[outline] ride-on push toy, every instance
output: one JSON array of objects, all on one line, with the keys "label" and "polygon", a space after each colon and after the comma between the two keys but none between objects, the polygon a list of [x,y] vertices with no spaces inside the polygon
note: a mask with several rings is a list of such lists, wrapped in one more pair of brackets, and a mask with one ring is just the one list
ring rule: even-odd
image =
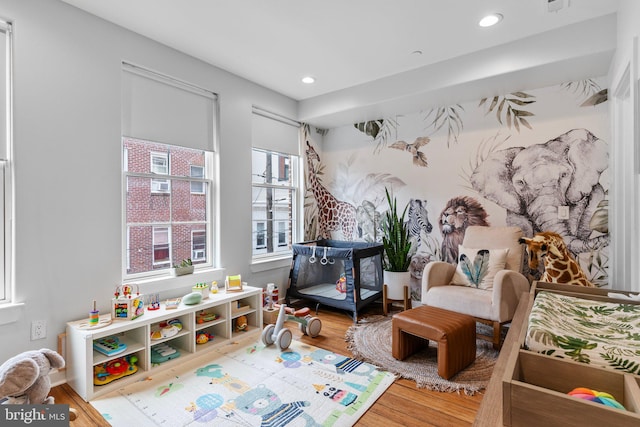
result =
[{"label": "ride-on push toy", "polygon": [[282,351],[286,350],[289,346],[292,340],[292,332],[287,328],[283,328],[285,320],[289,320],[297,322],[302,333],[313,338],[317,337],[320,333],[322,325],[320,318],[310,316],[310,308],[304,308],[297,311],[283,304],[279,306],[280,310],[275,324],[270,324],[265,327],[261,336],[262,342],[267,346],[276,343],[277,347]]}]

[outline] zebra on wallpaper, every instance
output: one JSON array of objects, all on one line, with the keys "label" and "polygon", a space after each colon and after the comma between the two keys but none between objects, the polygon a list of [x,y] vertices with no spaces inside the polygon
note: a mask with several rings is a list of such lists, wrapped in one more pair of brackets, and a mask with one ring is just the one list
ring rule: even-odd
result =
[{"label": "zebra on wallpaper", "polygon": [[426,208],[427,201],[418,199],[410,199],[408,206],[408,210],[407,215],[408,219],[406,223],[409,230],[410,236],[416,240],[416,248],[419,248],[421,241],[421,235],[423,230],[426,235],[431,233],[433,227],[428,218],[428,212]]}]

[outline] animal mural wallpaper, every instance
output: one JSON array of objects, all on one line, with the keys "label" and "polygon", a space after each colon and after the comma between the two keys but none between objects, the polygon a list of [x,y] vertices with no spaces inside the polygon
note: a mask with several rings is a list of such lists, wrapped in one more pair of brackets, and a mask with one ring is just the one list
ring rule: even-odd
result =
[{"label": "animal mural wallpaper", "polygon": [[[610,235],[608,230],[609,148],[610,131],[606,88],[602,89],[603,77],[581,81],[500,95],[471,102],[439,107],[425,107],[424,111],[410,113],[324,130],[305,125],[302,133],[306,150],[305,239],[328,237],[344,240],[381,241],[381,219],[386,209],[385,187],[397,198],[399,207],[407,206],[406,220],[412,236],[411,295],[415,302],[420,302],[422,270],[427,263],[436,260],[456,263],[466,228],[472,225],[519,226],[529,238],[540,232],[557,233],[594,286],[607,286]],[[527,271],[532,280],[540,277],[544,270]]]}]

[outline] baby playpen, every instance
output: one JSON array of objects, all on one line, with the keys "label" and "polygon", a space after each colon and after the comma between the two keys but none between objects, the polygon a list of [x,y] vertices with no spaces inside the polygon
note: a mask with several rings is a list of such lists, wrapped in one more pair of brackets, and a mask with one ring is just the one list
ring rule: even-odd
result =
[{"label": "baby playpen", "polygon": [[382,297],[383,279],[382,259],[383,255],[383,245],[379,243],[353,242],[323,239],[293,244],[293,257],[286,297],[287,305],[292,297],[316,302],[316,313],[320,304],[353,312],[354,323],[357,321],[358,311],[377,299]]}]

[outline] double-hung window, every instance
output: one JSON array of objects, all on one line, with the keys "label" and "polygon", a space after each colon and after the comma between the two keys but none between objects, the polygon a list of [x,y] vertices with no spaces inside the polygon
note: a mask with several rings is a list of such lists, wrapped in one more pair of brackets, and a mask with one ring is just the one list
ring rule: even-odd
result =
[{"label": "double-hung window", "polygon": [[[151,152],[151,173],[159,175],[169,175],[169,162],[168,153],[164,152],[164,153]],[[169,180],[165,179],[153,179],[152,182],[151,191],[157,193],[168,193],[170,190],[169,184]]]},{"label": "double-hung window", "polygon": [[213,182],[215,121],[217,108],[217,98],[215,94],[180,81],[128,64],[123,64],[123,201],[125,209],[123,230],[125,246],[123,252],[124,279],[168,274],[170,268],[189,258],[197,269],[206,266],[213,266],[214,230],[213,203],[215,199]]},{"label": "double-hung window", "polygon": [[295,232],[295,210],[299,193],[290,173],[292,164],[297,165],[297,158],[291,155],[262,150],[254,148],[252,158],[253,167],[252,204],[252,210],[254,237],[253,252],[254,258],[267,255],[276,255],[290,252]]},{"label": "double-hung window", "polygon": [[300,192],[299,159],[297,154],[299,150],[299,127],[297,123],[279,116],[254,107],[252,125],[253,139],[252,160],[252,237],[253,259],[258,260],[282,257],[291,253],[292,245],[298,238]]}]

